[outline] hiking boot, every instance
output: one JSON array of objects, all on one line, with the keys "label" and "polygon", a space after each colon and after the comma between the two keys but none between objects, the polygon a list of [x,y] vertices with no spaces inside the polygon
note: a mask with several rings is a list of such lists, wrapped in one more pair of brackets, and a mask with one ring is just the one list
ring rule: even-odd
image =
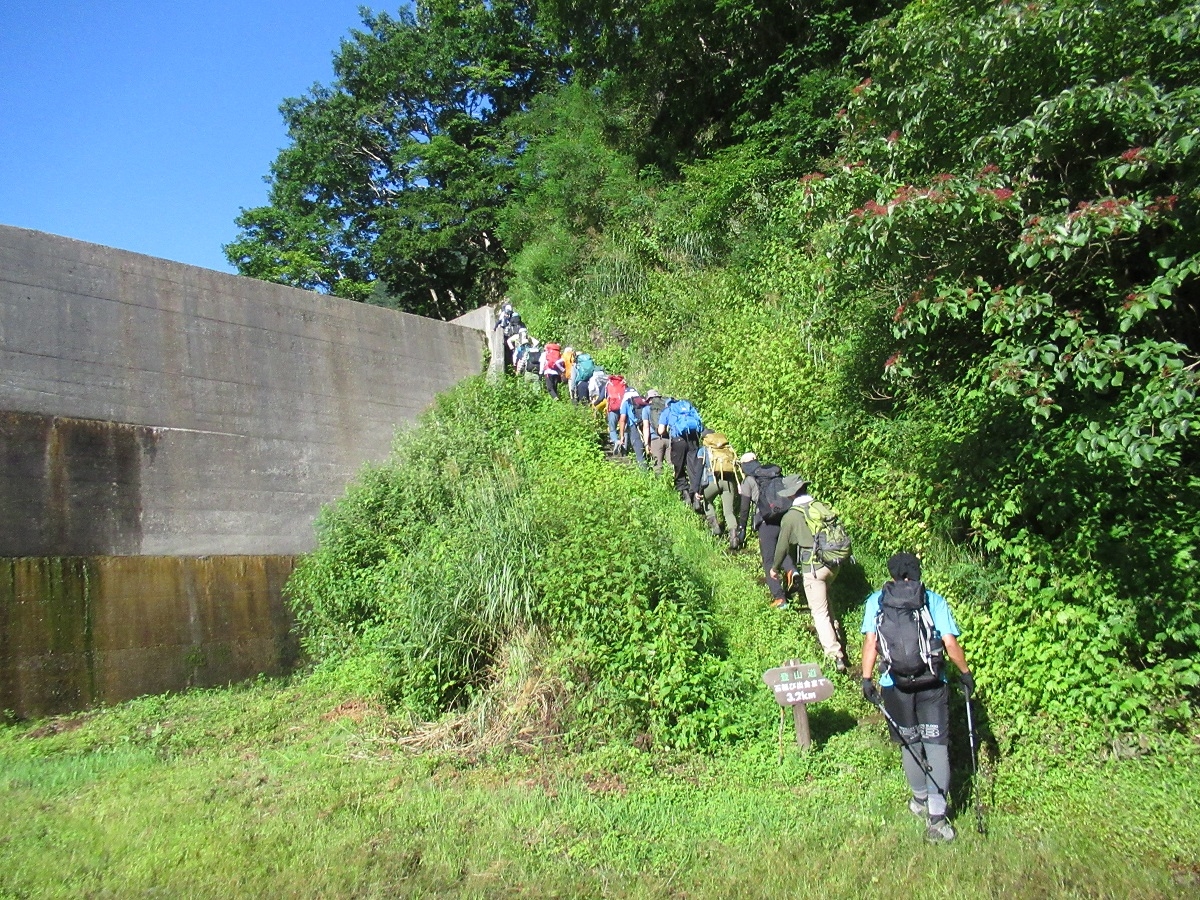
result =
[{"label": "hiking boot", "polygon": [[931,843],[947,843],[953,841],[956,835],[955,831],[945,816],[935,817],[930,819],[926,830],[925,839]]},{"label": "hiking boot", "polygon": [[910,797],[908,804],[908,810],[915,816],[924,820],[928,818],[926,801],[914,797]]},{"label": "hiking boot", "polygon": [[838,673],[844,675],[848,672],[848,668],[844,658],[840,656],[837,656],[834,661],[835,668]]},{"label": "hiking boot", "polygon": [[778,610],[784,610],[788,609],[788,602],[786,597],[772,599],[771,606],[772,608]]}]

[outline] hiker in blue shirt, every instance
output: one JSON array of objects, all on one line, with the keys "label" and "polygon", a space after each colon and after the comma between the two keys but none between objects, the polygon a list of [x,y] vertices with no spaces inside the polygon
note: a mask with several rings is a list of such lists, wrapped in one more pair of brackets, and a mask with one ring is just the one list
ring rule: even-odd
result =
[{"label": "hiker in blue shirt", "polygon": [[[947,818],[946,794],[950,783],[949,740],[949,692],[943,656],[948,656],[960,672],[959,681],[968,698],[976,685],[957,637],[959,630],[945,597],[923,587],[919,558],[903,551],[887,560],[892,580],[867,598],[863,617],[862,690],[866,700],[883,708],[893,742],[901,745],[902,766],[912,792],[908,807],[914,815],[927,819],[926,839],[934,843],[954,840],[955,833]],[[880,663],[879,688],[872,680],[877,659]],[[911,658],[917,658],[917,667],[908,665]]]},{"label": "hiker in blue shirt", "polygon": [[618,435],[621,445],[627,447],[632,442],[637,464],[646,469],[645,446],[645,436],[649,414],[647,401],[640,397],[635,389],[629,387],[626,391],[619,410]]}]

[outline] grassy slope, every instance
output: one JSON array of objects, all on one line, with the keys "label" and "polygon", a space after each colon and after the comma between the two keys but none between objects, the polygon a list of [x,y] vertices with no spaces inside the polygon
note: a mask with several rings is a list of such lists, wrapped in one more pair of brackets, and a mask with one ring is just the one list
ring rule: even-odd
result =
[{"label": "grassy slope", "polygon": [[[982,784],[991,834],[977,837],[970,807],[958,819],[961,839],[951,847],[927,847],[905,807],[906,787],[878,716],[860,699],[855,679],[838,679],[835,698],[812,709],[816,750],[801,756],[786,729],[780,762],[775,703],[757,685],[740,700],[742,740],[714,756],[612,745],[583,751],[551,745],[539,756],[499,755],[478,760],[403,750],[396,739],[407,731],[400,719],[356,698],[337,675],[140,700],[70,719],[0,728],[0,792],[6,825],[0,840],[0,897],[21,896],[694,896],[891,896],[906,886],[930,896],[1169,896],[1200,891],[1200,821],[1192,809],[1200,779],[1200,757],[1189,745],[1161,748],[1154,756],[1080,764],[1096,755],[1075,746],[1069,755],[1044,745],[1006,759]],[[709,579],[714,614],[730,659],[748,681],[789,655],[818,658],[808,617],[802,607],[781,615],[767,609],[751,551],[729,559],[660,482],[665,499],[655,524],[673,533],[677,551]],[[868,581],[847,576],[835,585],[835,603],[852,635]],[[955,786],[964,797],[966,751],[959,733]],[[881,569],[880,559],[866,558],[869,575]]]},{"label": "grassy slope", "polygon": [[775,747],[764,741],[718,757],[649,755],[625,747],[467,762],[450,756],[408,754],[395,745],[396,724],[378,709],[323,693],[310,685],[264,685],[142,700],[73,720],[7,727],[0,736],[5,827],[0,847],[0,896],[672,896],[891,896],[907,887],[929,896],[1172,896],[1200,890],[1200,820],[1193,814],[1200,764],[1195,755],[1100,763],[1085,769],[1048,767],[1052,759],[1009,762],[996,781],[987,837],[976,836],[969,809],[958,818],[962,838],[950,847],[927,847],[904,805],[905,787],[877,722],[861,728],[819,725],[823,744],[804,758],[792,747],[780,765]]}]

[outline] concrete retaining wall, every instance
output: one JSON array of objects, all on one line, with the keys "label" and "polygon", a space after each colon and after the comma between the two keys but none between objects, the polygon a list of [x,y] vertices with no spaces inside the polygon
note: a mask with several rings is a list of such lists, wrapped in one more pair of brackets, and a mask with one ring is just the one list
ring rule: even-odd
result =
[{"label": "concrete retaining wall", "polygon": [[277,675],[287,671],[299,657],[299,642],[290,629],[292,619],[280,593],[294,565],[293,557],[141,557],[31,558],[0,560],[0,709],[27,715],[64,712],[152,693],[218,685],[263,674]]},{"label": "concrete retaining wall", "polygon": [[[412,421],[439,392],[482,370],[484,341],[479,330],[34,232],[0,226],[0,412],[27,414],[0,429],[0,454],[15,461],[0,474],[0,520],[17,524],[0,531],[0,556],[123,554],[127,555],[292,554],[309,550],[314,542],[311,524],[322,502],[337,496],[363,461],[385,457],[396,426]],[[90,523],[96,517],[120,519],[97,528]]]},{"label": "concrete retaining wall", "polygon": [[[314,547],[313,521],[322,504],[337,497],[365,461],[385,458],[396,427],[413,421],[439,392],[482,370],[491,311],[479,311],[465,327],[22,229],[0,226],[0,558],[142,557],[144,571],[161,571],[162,559],[241,556],[289,559]],[[199,617],[221,621],[223,604],[238,602],[246,609],[279,609],[279,577],[252,580],[270,594],[248,603],[233,599],[237,579],[213,576],[216,588],[200,592],[213,607]],[[0,697],[20,697],[10,688],[14,673],[54,669],[43,653],[36,664],[13,658],[20,636],[0,645]],[[75,693],[84,700],[184,686],[156,676],[107,691]],[[180,610],[186,578],[156,578],[155,608]],[[104,617],[96,602],[51,587],[36,600]],[[26,602],[31,595],[15,588],[0,594],[0,604]],[[145,610],[122,599],[134,632]],[[10,610],[0,613],[5,629],[31,620]],[[117,576],[132,586],[140,583],[132,562]],[[162,645],[143,628],[148,660]],[[166,643],[195,657],[194,642],[171,640]],[[208,683],[219,683],[221,674],[210,668]],[[155,663],[146,670],[169,671],[173,666]],[[46,621],[59,621],[58,613],[44,609]],[[113,646],[135,646],[118,635]]]}]

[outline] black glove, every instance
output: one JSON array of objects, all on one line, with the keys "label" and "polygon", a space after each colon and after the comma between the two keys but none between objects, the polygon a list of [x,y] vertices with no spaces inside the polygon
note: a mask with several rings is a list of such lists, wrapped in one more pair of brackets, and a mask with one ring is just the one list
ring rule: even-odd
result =
[{"label": "black glove", "polygon": [[862,692],[865,699],[872,704],[878,706],[882,702],[882,698],[879,689],[871,678],[865,676],[862,680]]},{"label": "black glove", "polygon": [[960,683],[962,687],[965,698],[969,700],[975,692],[975,680],[970,670],[960,673]]},{"label": "black glove", "polygon": [[735,532],[734,541],[735,549],[739,549],[745,545],[746,535],[744,527],[738,527]]}]

